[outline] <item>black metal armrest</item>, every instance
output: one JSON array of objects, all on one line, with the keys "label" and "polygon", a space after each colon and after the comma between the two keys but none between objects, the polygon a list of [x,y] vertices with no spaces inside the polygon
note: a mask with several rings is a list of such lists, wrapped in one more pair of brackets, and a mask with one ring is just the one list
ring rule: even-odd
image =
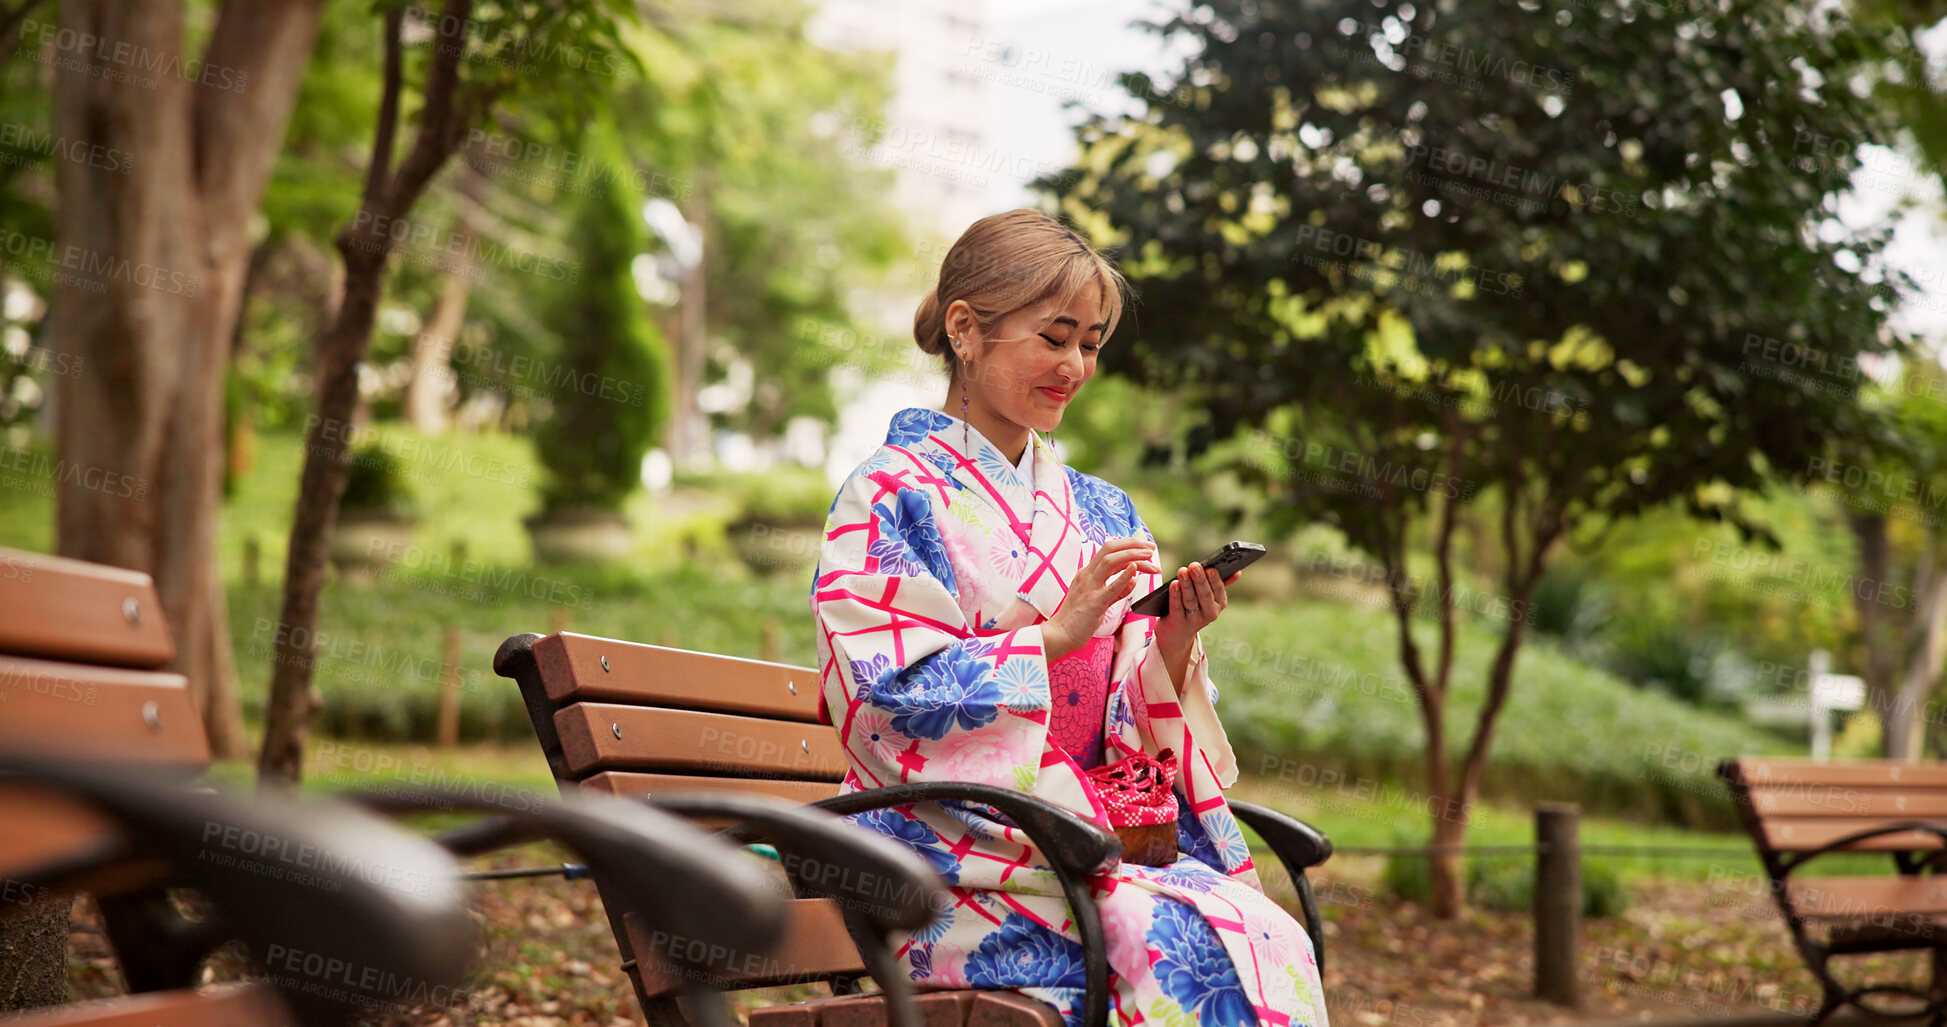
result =
[{"label": "black metal armrest", "polygon": [[1256,804],[1228,799],[1229,808],[1240,823],[1256,832],[1272,850],[1286,869],[1297,891],[1318,966],[1322,975],[1325,963],[1322,928],[1323,924],[1305,869],[1326,863],[1334,849],[1328,837],[1313,826],[1281,812]]},{"label": "black metal armrest", "polygon": [[825,895],[877,925],[892,930],[915,930],[931,922],[951,904],[943,882],[911,849],[873,833],[860,831],[827,812],[763,796],[728,793],[658,793],[649,804],[687,818],[733,820],[726,834],[742,842],[767,842],[779,849],[781,865],[801,894]]},{"label": "black metal armrest", "polygon": [[[9,783],[52,791],[82,801],[111,819],[124,839],[117,852],[104,851],[93,868],[71,864],[13,874],[22,884],[64,892],[102,866],[129,860],[164,863],[167,877],[134,893],[101,899],[115,946],[132,991],[152,991],[193,986],[200,964],[218,944],[241,940],[305,1027],[344,1024],[401,995],[441,995],[461,984],[479,949],[478,933],[463,907],[453,859],[439,847],[342,802],[253,802],[220,793],[196,793],[143,767],[0,758],[0,773]],[[188,885],[211,901],[214,916],[199,923],[184,918],[165,892],[167,885]]]},{"label": "black metal armrest", "polygon": [[470,793],[421,788],[389,789],[382,792],[343,792],[343,798],[389,814],[458,809],[495,815],[440,836],[439,842],[460,857],[530,841],[550,838],[569,848],[625,896],[653,927],[683,941],[660,955],[680,971],[686,985],[702,985],[715,975],[714,967],[725,959],[767,952],[780,940],[786,922],[783,900],[772,880],[748,854],[680,819],[636,801],[592,794],[552,801],[524,798],[519,803],[491,802]]},{"label": "black metal armrest", "polygon": [[1256,804],[1228,799],[1228,806],[1239,821],[1256,832],[1288,868],[1302,870],[1321,865],[1333,855],[1333,847],[1328,837],[1312,825],[1276,810]]},{"label": "black metal armrest", "polygon": [[1913,831],[1931,834],[1947,845],[1947,827],[1937,822],[1907,821],[1862,831],[1836,839],[1821,847],[1778,860],[1780,880],[1813,859],[1840,851],[1858,842],[1885,835]]},{"label": "black metal armrest", "polygon": [[1084,1027],[1106,1027],[1108,1016],[1107,949],[1099,912],[1086,878],[1114,867],[1121,854],[1120,838],[1069,810],[1019,792],[976,783],[926,782],[890,786],[844,794],[812,804],[837,814],[852,814],[923,802],[968,801],[993,807],[1024,831],[1048,859],[1068,903],[1082,939],[1085,967]]},{"label": "black metal armrest", "polygon": [[890,938],[893,931],[923,928],[952,905],[943,881],[911,849],[875,833],[855,828],[831,813],[762,796],[727,793],[666,793],[649,800],[656,806],[687,817],[731,820],[734,824],[724,833],[741,841],[767,841],[779,850],[780,861],[796,892],[834,899],[869,971],[887,997],[889,1019],[893,1027],[920,1027],[920,1017],[913,1001],[911,983],[896,965]]}]

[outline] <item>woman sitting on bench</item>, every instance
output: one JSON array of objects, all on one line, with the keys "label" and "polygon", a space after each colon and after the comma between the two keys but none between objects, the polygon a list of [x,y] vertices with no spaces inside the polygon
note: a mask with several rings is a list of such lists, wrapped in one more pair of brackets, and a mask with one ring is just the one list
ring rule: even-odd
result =
[{"label": "woman sitting on bench", "polygon": [[[937,287],[919,306],[914,331],[921,350],[942,357],[951,380],[945,410],[906,408],[893,415],[884,445],[850,474],[833,503],[812,591],[824,714],[837,728],[849,762],[844,791],[942,779],[1001,786],[1049,800],[1124,836],[1125,860],[1094,882],[1108,941],[1113,1020],[1126,1024],[1293,1027],[1326,1025],[1323,991],[1311,944],[1302,926],[1261,892],[1244,838],[1222,795],[1238,771],[1220,722],[1198,632],[1224,609],[1226,580],[1195,564],[1177,571],[1165,617],[1130,614],[1129,605],[1162,582],[1153,538],[1122,489],[1062,465],[1037,431],[1053,432],[1118,321],[1126,283],[1104,258],[1060,222],[1025,208],[977,220],[946,254]],[[952,886],[956,904],[898,952],[920,986],[1016,990],[1057,1007],[1072,1026],[1080,1023],[1084,976],[1081,946],[1052,873],[1022,832],[965,804],[926,804],[862,814],[853,819],[917,849]]]}]

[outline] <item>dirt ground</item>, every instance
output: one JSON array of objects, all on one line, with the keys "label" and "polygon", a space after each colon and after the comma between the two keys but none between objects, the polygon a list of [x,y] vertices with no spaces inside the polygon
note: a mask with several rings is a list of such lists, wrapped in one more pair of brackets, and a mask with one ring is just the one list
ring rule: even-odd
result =
[{"label": "dirt ground", "polygon": [[[1474,910],[1456,922],[1433,922],[1422,908],[1380,896],[1355,860],[1347,860],[1338,872],[1319,877],[1315,890],[1326,921],[1326,979],[1332,1021],[1341,1027],[1459,1027],[1701,1018],[1765,1012],[1809,1013],[1818,1007],[1819,989],[1798,958],[1769,896],[1747,887],[1714,887],[1701,882],[1638,881],[1623,916],[1587,921],[1581,956],[1583,1005],[1573,1011],[1532,998],[1532,931],[1527,913]],[[592,884],[545,878],[474,884],[489,951],[454,1007],[399,1009],[371,1022],[380,1025],[468,1025],[615,1027],[643,1022]],[[76,902],[69,975],[77,999],[117,994],[122,985],[90,903]],[[1899,976],[1916,981],[1924,956],[1908,954],[1866,959],[1860,967],[1874,977]],[[740,993],[738,1007],[816,997],[822,986]],[[558,863],[557,853],[531,847],[497,855],[487,866],[530,866]],[[217,958],[204,970],[207,980],[229,979],[242,971],[236,961]],[[1267,888],[1283,899],[1295,897],[1280,876],[1267,871]]]}]

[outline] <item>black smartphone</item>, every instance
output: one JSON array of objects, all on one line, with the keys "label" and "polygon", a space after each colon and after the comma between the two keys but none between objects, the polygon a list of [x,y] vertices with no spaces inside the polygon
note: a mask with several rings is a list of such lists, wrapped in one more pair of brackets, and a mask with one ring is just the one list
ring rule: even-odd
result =
[{"label": "black smartphone", "polygon": [[[1241,541],[1232,541],[1198,562],[1202,567],[1217,571],[1220,579],[1227,579],[1231,574],[1248,566],[1266,554],[1267,550],[1263,545]],[[1173,574],[1168,576],[1163,585],[1131,605],[1130,612],[1147,616],[1167,616],[1169,608],[1169,582],[1176,579]]]}]

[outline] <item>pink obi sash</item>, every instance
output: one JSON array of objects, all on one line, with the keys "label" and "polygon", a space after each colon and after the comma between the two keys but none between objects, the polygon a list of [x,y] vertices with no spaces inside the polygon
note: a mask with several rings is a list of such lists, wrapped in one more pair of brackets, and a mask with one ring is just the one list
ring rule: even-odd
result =
[{"label": "pink obi sash", "polygon": [[1051,695],[1050,738],[1085,770],[1101,765],[1104,753],[1104,722],[1115,635],[1096,635],[1069,654],[1047,664]]}]

